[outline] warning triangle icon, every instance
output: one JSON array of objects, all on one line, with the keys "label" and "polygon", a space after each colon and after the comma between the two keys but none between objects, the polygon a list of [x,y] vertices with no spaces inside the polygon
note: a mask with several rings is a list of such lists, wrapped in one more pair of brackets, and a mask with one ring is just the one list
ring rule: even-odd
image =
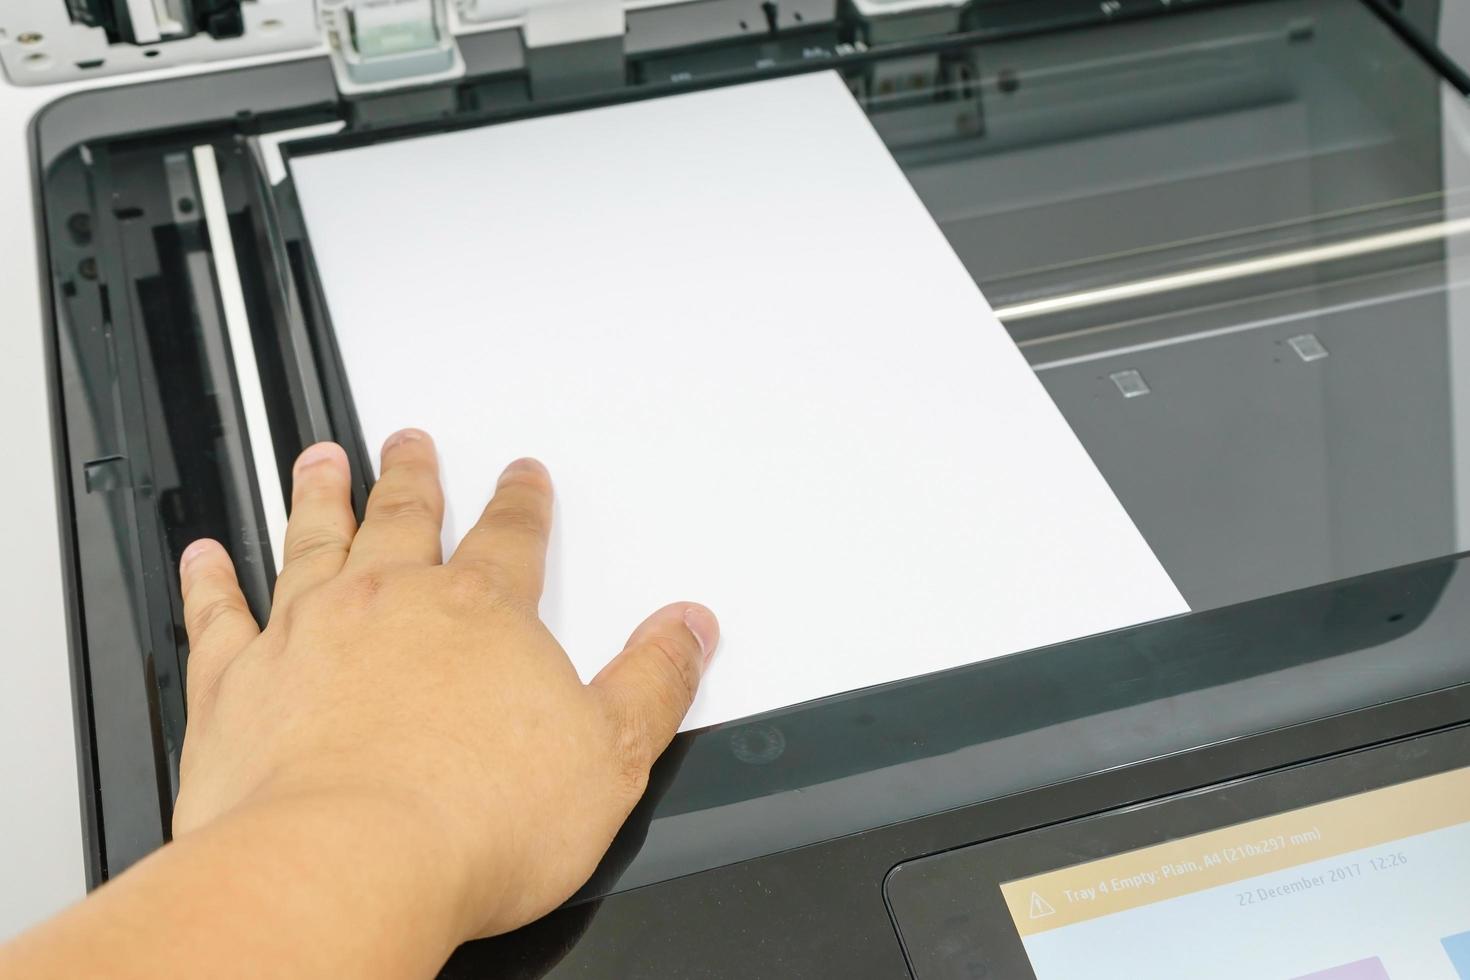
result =
[{"label": "warning triangle icon", "polygon": [[1029,902],[1029,918],[1035,920],[1055,914],[1055,908],[1037,893],[1032,891]]}]

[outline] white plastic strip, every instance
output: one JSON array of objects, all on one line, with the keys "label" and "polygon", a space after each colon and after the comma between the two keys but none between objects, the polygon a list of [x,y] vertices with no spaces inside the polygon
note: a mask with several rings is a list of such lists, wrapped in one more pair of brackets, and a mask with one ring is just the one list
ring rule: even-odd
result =
[{"label": "white plastic strip", "polygon": [[136,43],[142,45],[154,44],[161,40],[160,24],[152,0],[127,0],[126,5]]},{"label": "white plastic strip", "polygon": [[279,184],[287,177],[287,168],[280,148],[283,143],[336,134],[346,127],[345,121],[337,120],[331,122],[319,124],[263,135],[258,140],[267,178],[271,186]]},{"label": "white plastic strip", "polygon": [[1449,238],[1470,231],[1470,218],[1461,218],[1265,257],[1205,267],[1178,273],[997,308],[994,312],[1004,323],[1147,296],[1371,254]]},{"label": "white plastic strip", "polygon": [[255,355],[248,316],[236,260],[215,152],[211,145],[199,145],[193,149],[201,206],[211,245],[224,322],[231,353],[273,561],[279,573],[283,555],[287,513]]},{"label": "white plastic strip", "polygon": [[1310,318],[1321,318],[1351,311],[1446,292],[1462,284],[1451,279],[1443,284],[1376,296],[1361,300],[1276,316],[1188,334],[1168,337],[1123,347],[1116,347],[1081,355],[1033,364],[1033,370],[1041,372],[1109,358],[1126,356],[1142,352],[1244,332],[1279,326]]}]

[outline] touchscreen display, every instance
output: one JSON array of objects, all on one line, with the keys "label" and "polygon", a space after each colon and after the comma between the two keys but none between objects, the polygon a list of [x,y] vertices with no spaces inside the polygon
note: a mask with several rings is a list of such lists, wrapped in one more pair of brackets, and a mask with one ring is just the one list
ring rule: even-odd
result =
[{"label": "touchscreen display", "polygon": [[1189,977],[1199,980],[1262,978],[1286,980],[1470,980],[1470,769],[1460,769],[1005,883],[1000,888],[1038,980]]}]

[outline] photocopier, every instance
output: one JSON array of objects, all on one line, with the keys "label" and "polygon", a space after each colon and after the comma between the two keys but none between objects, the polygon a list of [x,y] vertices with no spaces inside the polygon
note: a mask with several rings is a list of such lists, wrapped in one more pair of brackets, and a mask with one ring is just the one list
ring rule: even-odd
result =
[{"label": "photocopier", "polygon": [[[99,885],[167,841],[186,717],[178,553],[200,535],[226,543],[255,612],[268,612],[274,571],[264,512],[303,446],[333,438],[349,449],[360,508],[372,476],[290,170],[296,156],[807,72],[837,71],[1192,610],[1189,614],[680,734],[592,880],[564,907],[519,932],[462,947],[444,977],[1307,977],[1470,977],[1470,413],[1470,4],[1438,0],[9,0],[0,8],[1,150],[0,394],[12,432],[0,527],[12,547],[0,603],[11,633],[0,719],[6,910]],[[847,281],[815,280],[837,318],[892,261],[880,236]],[[771,268],[735,270],[731,288],[760,290]],[[41,857],[61,851],[71,863],[53,888]]]}]

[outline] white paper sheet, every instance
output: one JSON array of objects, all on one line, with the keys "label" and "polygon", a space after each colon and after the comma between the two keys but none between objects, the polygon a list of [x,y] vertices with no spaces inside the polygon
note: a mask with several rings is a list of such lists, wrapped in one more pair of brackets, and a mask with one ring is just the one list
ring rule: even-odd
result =
[{"label": "white paper sheet", "polygon": [[543,616],[589,679],[647,613],[672,600],[698,599],[716,610],[724,633],[686,729],[1187,611],[1183,600],[1014,345],[837,75],[817,74],[353,149],[295,160],[293,170],[364,435],[371,446],[407,424],[429,429],[440,445],[449,509],[448,546],[472,524],[506,461],[531,454],[548,463],[559,492]]}]

